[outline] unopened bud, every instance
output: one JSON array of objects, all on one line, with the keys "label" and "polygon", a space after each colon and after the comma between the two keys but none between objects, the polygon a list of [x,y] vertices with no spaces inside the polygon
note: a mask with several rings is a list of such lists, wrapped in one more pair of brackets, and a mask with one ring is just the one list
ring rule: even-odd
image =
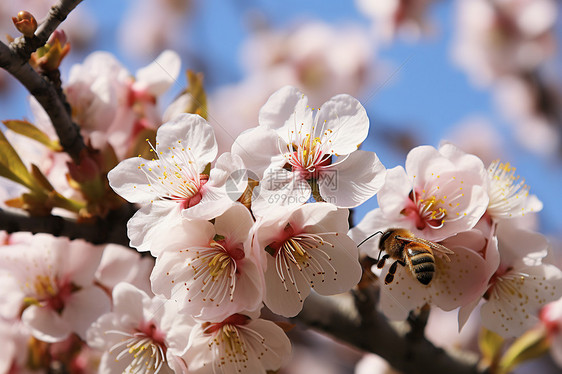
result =
[{"label": "unopened bud", "polygon": [[37,22],[34,16],[30,13],[26,11],[20,11],[17,15],[17,17],[12,17],[13,22],[15,26],[25,37],[29,38],[33,37],[35,32],[37,29]]}]

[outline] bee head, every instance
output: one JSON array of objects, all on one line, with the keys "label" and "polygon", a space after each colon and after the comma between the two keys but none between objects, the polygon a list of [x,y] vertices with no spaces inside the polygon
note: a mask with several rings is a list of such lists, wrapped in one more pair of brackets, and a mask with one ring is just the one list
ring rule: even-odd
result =
[{"label": "bee head", "polygon": [[384,250],[385,241],[390,237],[393,231],[394,230],[388,230],[383,233],[379,242],[379,249]]}]

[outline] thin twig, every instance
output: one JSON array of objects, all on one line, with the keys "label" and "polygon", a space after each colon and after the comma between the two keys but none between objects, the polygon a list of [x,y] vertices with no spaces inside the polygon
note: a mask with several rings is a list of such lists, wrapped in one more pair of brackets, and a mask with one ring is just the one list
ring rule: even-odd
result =
[{"label": "thin twig", "polygon": [[66,17],[82,0],[60,0],[51,9],[45,22],[40,25],[34,37],[30,38],[21,37],[17,39],[9,46],[0,41],[0,66],[16,78],[38,101],[48,114],[59,138],[60,144],[76,163],[79,163],[81,151],[86,148],[78,126],[72,121],[71,116],[65,105],[65,101],[61,98],[54,85],[35,71],[28,62],[31,55],[35,50],[45,44],[51,34]]}]

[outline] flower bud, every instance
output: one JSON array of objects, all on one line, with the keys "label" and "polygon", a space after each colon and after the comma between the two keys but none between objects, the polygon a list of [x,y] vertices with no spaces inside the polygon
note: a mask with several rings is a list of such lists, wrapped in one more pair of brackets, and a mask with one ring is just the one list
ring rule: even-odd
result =
[{"label": "flower bud", "polygon": [[12,17],[13,22],[15,26],[26,38],[30,38],[34,36],[34,34],[37,29],[37,22],[34,16],[30,13],[26,11],[20,11],[17,15],[17,17]]}]

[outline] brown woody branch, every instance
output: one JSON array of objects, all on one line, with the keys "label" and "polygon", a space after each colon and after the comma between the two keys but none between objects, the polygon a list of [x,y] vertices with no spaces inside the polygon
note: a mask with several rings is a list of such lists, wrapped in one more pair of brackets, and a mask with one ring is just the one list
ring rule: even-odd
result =
[{"label": "brown woody branch", "polygon": [[0,66],[6,70],[13,76],[38,100],[49,116],[59,138],[60,143],[63,148],[72,158],[75,162],[79,163],[79,156],[85,145],[78,126],[73,123],[68,109],[65,105],[65,101],[59,94],[57,87],[34,70],[28,62],[31,55],[36,49],[44,45],[51,34],[66,17],[82,0],[60,0],[51,9],[46,20],[41,24],[32,38],[20,37],[8,46],[0,41]]},{"label": "brown woody branch", "polygon": [[[348,294],[329,297],[324,297],[314,293],[305,300],[303,311],[293,319],[309,326],[331,335],[341,341],[346,342],[365,351],[374,353],[382,357],[396,369],[404,373],[420,374],[425,373],[439,374],[443,373],[470,374],[482,374],[487,371],[477,368],[478,358],[465,352],[448,352],[440,348],[436,347],[417,331],[416,322],[410,321],[397,327],[390,324],[387,319],[376,310],[376,289],[372,285],[359,290],[353,291]],[[425,314],[419,324],[424,325]]]},{"label": "brown woody branch", "polygon": [[127,235],[126,223],[136,210],[132,204],[125,204],[120,209],[112,211],[104,218],[99,218],[93,222],[89,223],[79,223],[75,220],[52,215],[48,216],[31,216],[0,209],[0,230],[4,230],[10,233],[22,231],[34,233],[47,233],[57,236],[63,236],[72,239],[83,239],[94,244],[98,244],[113,243],[128,246],[129,242]]}]

